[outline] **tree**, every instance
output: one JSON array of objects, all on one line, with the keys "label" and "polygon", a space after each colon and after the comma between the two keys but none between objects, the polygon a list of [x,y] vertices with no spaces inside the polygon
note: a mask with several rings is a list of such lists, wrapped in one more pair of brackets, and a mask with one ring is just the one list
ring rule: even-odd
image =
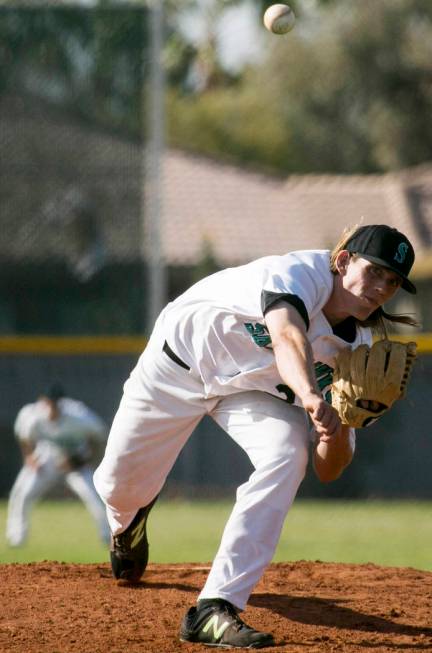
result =
[{"label": "tree", "polygon": [[78,6],[58,7],[0,7],[0,92],[22,90],[42,96],[104,126],[140,134],[142,121],[143,60],[147,43],[146,10],[142,7],[120,8],[103,4],[90,10]]},{"label": "tree", "polygon": [[307,11],[298,5],[298,26],[286,37],[269,37],[266,58],[260,66],[245,70],[236,88],[212,88],[191,99],[172,91],[170,97],[170,136],[174,144],[242,163],[283,172],[331,171],[338,172],[365,172],[391,170],[429,160],[432,146],[431,102],[432,56],[432,4],[425,0],[334,0]]}]

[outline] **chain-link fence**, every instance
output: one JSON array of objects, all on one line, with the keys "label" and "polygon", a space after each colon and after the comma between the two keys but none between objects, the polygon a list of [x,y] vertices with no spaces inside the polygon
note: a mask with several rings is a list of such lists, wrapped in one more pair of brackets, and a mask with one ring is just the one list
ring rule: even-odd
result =
[{"label": "chain-link fence", "polygon": [[142,253],[144,216],[143,205],[146,87],[148,75],[148,16],[145,9],[131,6],[101,9],[42,6],[36,8],[0,8],[0,126],[1,170],[0,185],[2,237],[0,242],[1,292],[0,333],[51,333],[60,334],[139,333],[145,321],[143,290],[145,282],[145,264]]}]

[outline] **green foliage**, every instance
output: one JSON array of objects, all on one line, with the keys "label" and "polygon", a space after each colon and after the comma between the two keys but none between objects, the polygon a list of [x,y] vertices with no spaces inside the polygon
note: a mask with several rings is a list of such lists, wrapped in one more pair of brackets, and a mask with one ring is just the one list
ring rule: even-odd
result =
[{"label": "green foliage", "polygon": [[241,82],[234,88],[214,88],[188,98],[172,92],[169,101],[170,138],[174,144],[247,164],[287,172],[329,171],[350,173],[385,171],[413,165],[429,160],[432,147],[432,91],[432,3],[422,0],[334,0],[314,7],[297,4],[297,27],[286,37],[265,36],[266,53],[262,64],[244,71]]},{"label": "green foliage", "polygon": [[25,90],[29,93],[48,98],[86,119],[115,130],[129,131],[137,135],[141,134],[142,115],[143,61],[147,40],[147,11],[141,6],[124,8],[102,4],[90,11],[82,7],[0,7],[0,91]]},{"label": "green foliage", "polygon": [[172,145],[230,162],[274,172],[285,167],[291,133],[284,131],[282,122],[265,97],[257,97],[254,93],[240,85],[233,88],[216,88],[204,94],[198,98],[192,95],[186,96],[173,90],[169,91],[167,100],[168,124],[168,140]]},{"label": "green foliage", "polygon": [[[335,501],[315,501],[297,500],[288,515],[274,561],[316,560],[352,563],[372,563],[389,566],[407,566],[431,571],[430,542],[432,537],[431,502]],[[223,529],[232,507],[232,501],[208,501],[192,502],[165,499],[158,502],[150,517],[148,529],[151,546],[151,562],[159,563],[190,562],[210,562],[216,553]],[[81,504],[74,501],[44,501],[36,505],[33,514],[31,534],[28,543],[20,549],[9,549],[0,537],[0,559],[2,563],[54,560],[68,562],[108,562],[107,548],[98,542],[96,530],[91,518]],[[4,533],[6,514],[6,501],[0,502],[0,531]]]}]

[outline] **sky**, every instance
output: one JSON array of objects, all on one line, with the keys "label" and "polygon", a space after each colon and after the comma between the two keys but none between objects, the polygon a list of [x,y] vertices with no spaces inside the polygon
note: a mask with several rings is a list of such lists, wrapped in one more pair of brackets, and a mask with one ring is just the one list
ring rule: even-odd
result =
[{"label": "sky", "polygon": [[[226,9],[223,15],[213,28],[217,38],[219,54],[222,64],[230,70],[235,71],[250,63],[256,62],[262,54],[265,34],[260,19],[256,14],[256,9],[251,7],[249,3],[245,2],[238,6]],[[191,41],[198,44],[206,41],[208,32],[205,16],[196,12],[190,12],[183,15],[179,20],[179,27]]]},{"label": "sky", "polygon": [[[212,26],[216,34],[220,59],[223,66],[233,72],[239,71],[247,64],[257,62],[263,54],[266,34],[262,23],[261,16],[257,16],[258,8],[252,6],[250,2],[244,0],[244,2],[224,10],[223,16]],[[192,42],[197,44],[205,42],[208,34],[205,15],[207,7],[211,7],[215,0],[200,0],[201,8],[197,11],[189,12],[179,16],[178,23],[179,27]],[[58,4],[73,4],[91,8],[98,4],[97,0],[58,0]],[[118,0],[118,4],[130,4],[130,0]]]}]

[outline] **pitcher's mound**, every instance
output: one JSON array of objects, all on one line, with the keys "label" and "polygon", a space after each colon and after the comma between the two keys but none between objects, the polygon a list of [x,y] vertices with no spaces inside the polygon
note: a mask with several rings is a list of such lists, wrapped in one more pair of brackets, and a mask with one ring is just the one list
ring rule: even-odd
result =
[{"label": "pitcher's mound", "polygon": [[[150,564],[141,583],[135,586],[121,586],[112,579],[109,565],[85,565],[44,562],[24,565],[14,564],[0,566],[0,652],[5,653],[197,653],[212,650],[201,645],[181,643],[178,638],[179,624],[186,609],[193,604],[208,572],[209,566],[184,564],[164,565]],[[262,650],[295,653],[392,653],[402,650],[432,652],[432,573],[403,568],[389,568],[372,565],[353,565],[302,561],[271,565],[256,588],[242,618],[254,628],[273,633],[277,647]]]}]

